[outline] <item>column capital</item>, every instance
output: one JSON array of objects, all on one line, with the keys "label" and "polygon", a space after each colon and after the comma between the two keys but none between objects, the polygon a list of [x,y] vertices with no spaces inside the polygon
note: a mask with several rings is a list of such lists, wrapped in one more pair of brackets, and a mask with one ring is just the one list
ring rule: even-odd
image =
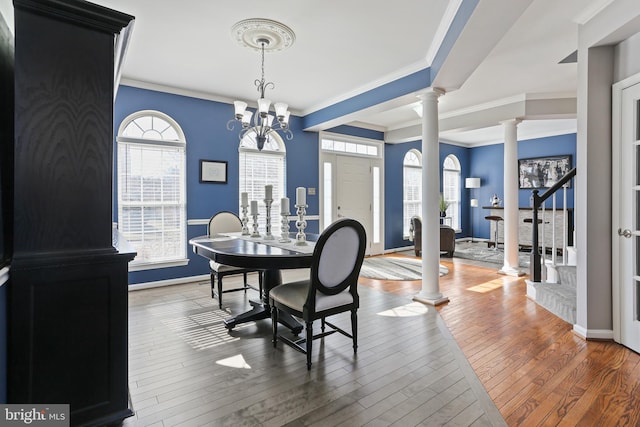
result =
[{"label": "column capital", "polygon": [[523,119],[519,118],[515,118],[511,119],[505,120],[498,122],[503,125],[508,125],[512,124],[516,126],[521,123]]},{"label": "column capital", "polygon": [[446,92],[444,89],[432,87],[429,87],[417,93],[417,97],[422,100],[435,99],[439,98],[440,96],[445,94]]}]

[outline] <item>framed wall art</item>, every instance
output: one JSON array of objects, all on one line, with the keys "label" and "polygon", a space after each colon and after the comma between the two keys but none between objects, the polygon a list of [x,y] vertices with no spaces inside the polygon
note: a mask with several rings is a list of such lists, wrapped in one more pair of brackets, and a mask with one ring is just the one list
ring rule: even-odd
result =
[{"label": "framed wall art", "polygon": [[547,188],[551,187],[572,169],[572,155],[560,155],[558,156],[551,156],[521,159],[518,161],[519,183],[519,188],[524,189]]},{"label": "framed wall art", "polygon": [[200,183],[227,183],[227,161],[204,160],[200,159]]}]

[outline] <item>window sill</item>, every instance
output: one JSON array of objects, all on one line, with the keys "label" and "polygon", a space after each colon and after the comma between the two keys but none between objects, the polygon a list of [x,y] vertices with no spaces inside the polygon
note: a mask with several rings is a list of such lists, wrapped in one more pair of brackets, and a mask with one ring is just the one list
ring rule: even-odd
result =
[{"label": "window sill", "polygon": [[158,262],[149,262],[143,263],[129,264],[129,272],[142,271],[155,269],[176,267],[188,265],[190,259],[177,259],[179,260],[174,260]]}]

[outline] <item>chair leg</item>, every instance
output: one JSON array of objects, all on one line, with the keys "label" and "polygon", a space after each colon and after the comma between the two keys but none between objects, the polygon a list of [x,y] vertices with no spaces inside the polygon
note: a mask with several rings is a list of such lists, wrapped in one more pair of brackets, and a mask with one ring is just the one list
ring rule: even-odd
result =
[{"label": "chair leg", "polygon": [[324,316],[321,320],[321,332],[325,333],[325,328],[326,324]]},{"label": "chair leg", "polygon": [[222,288],[222,277],[219,273],[218,276],[218,281],[217,286],[218,292],[219,308],[222,309]]},{"label": "chair leg", "polygon": [[211,292],[211,295],[212,299],[215,299],[215,275],[213,271],[210,271]]},{"label": "chair leg", "polygon": [[352,310],[351,313],[351,323],[352,329],[353,345],[354,353],[357,353],[357,314],[356,310]]},{"label": "chair leg", "polygon": [[278,309],[274,306],[271,307],[272,330],[272,340],[274,349],[277,345],[277,335],[278,313]]},{"label": "chair leg", "polygon": [[311,370],[311,355],[312,351],[313,333],[313,323],[312,321],[308,321],[307,323],[306,321],[306,352],[307,366],[307,370]]}]

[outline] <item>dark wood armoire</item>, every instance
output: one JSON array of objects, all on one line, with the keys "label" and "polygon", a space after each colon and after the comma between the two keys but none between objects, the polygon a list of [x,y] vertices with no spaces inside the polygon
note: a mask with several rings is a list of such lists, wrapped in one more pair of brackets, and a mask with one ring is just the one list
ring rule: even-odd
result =
[{"label": "dark wood armoire", "polygon": [[70,403],[71,425],[107,425],[131,415],[128,397],[128,301],[128,263],[135,254],[114,248],[112,219],[114,64],[117,36],[134,17],[80,0],[14,0],[15,16],[15,124],[13,190],[13,250],[9,278],[8,399],[10,403]]}]

